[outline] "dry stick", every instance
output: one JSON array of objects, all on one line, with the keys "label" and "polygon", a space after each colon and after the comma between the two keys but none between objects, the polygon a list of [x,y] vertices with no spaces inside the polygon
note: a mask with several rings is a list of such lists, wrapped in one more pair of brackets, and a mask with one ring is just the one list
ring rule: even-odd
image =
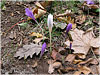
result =
[{"label": "dry stick", "polygon": [[22,22],[27,21],[25,20],[21,20],[23,21],[19,21],[19,22],[15,24],[7,30],[7,32],[11,30],[13,27]]},{"label": "dry stick", "polygon": [[92,48],[91,46],[91,50],[96,60],[99,62]]}]

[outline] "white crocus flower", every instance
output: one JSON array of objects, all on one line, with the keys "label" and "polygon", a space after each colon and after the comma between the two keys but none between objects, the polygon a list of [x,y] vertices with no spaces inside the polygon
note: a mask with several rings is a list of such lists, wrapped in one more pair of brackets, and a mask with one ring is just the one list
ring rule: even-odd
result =
[{"label": "white crocus flower", "polygon": [[51,32],[52,31],[53,23],[53,15],[51,14],[48,15],[47,24],[50,31]]},{"label": "white crocus flower", "polygon": [[51,44],[51,38],[52,40],[51,35],[53,24],[53,15],[51,14],[48,15],[47,24],[49,29],[50,39],[50,55],[52,53]]}]

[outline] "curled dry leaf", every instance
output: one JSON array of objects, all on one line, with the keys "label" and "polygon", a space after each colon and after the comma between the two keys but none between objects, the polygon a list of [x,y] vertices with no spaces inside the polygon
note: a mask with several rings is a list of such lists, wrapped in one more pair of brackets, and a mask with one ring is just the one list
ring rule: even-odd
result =
[{"label": "curled dry leaf", "polygon": [[85,63],[92,64],[96,64],[94,65],[98,64],[98,61],[97,60],[93,58],[89,58],[88,60],[77,63],[80,64],[87,64]]},{"label": "curled dry leaf", "polygon": [[24,45],[23,48],[19,48],[19,49],[14,56],[14,57],[18,57],[18,59],[25,58],[23,59],[27,59],[27,58],[29,55],[32,59],[32,56],[36,53],[37,56],[40,52],[42,47],[43,46],[36,44],[32,43],[28,45]]},{"label": "curled dry leaf", "polygon": [[68,17],[58,17],[56,18],[60,21],[63,21],[69,24],[70,23],[72,23],[72,27],[73,29],[76,28],[76,24],[73,22],[76,20],[72,19],[69,15]]},{"label": "curled dry leaf", "polygon": [[67,67],[65,68],[61,68],[60,70],[65,73],[69,71],[73,71],[77,69],[78,68],[71,67]]},{"label": "curled dry leaf", "polygon": [[37,36],[35,37],[39,38],[43,37],[42,34],[34,32],[33,32],[28,36]]},{"label": "curled dry leaf", "polygon": [[55,50],[53,50],[52,53],[51,57],[55,60],[59,60],[62,61],[63,56],[58,52]]},{"label": "curled dry leaf", "polygon": [[56,15],[56,17],[60,17],[67,16],[73,15],[72,14],[71,10],[66,10],[65,13]]},{"label": "curled dry leaf", "polygon": [[94,52],[96,55],[100,55],[99,48],[95,48],[94,51]]},{"label": "curled dry leaf", "polygon": [[41,40],[46,39],[46,37],[42,37],[40,38],[36,38],[33,40],[35,43],[39,43]]},{"label": "curled dry leaf", "polygon": [[76,23],[81,24],[85,22],[86,18],[86,16],[84,15],[79,15],[81,16],[77,16],[76,19]]},{"label": "curled dry leaf", "polygon": [[85,59],[86,57],[86,55],[82,54],[78,54],[77,56],[82,59]]},{"label": "curled dry leaf", "polygon": [[43,35],[39,33],[33,32],[28,36],[34,36],[38,37],[33,40],[35,43],[38,43],[42,40],[47,38],[45,37],[43,37]]},{"label": "curled dry leaf", "polygon": [[59,62],[55,62],[51,60],[50,62],[49,60],[49,66],[48,73],[50,73],[50,74],[54,72],[55,69],[61,67],[61,63]]},{"label": "curled dry leaf", "polygon": [[85,3],[82,5],[89,7],[89,9],[98,9],[99,7],[99,5],[94,5],[96,4],[89,5]]},{"label": "curled dry leaf", "polygon": [[68,56],[64,59],[66,60],[64,61],[73,62],[73,60],[74,60],[76,55],[74,54],[68,54]]},{"label": "curled dry leaf", "polygon": [[[76,29],[72,30],[74,31],[70,31],[70,33],[72,37],[73,41],[72,45],[72,49],[73,49],[75,54],[82,54],[87,55],[88,51],[89,51],[90,47],[99,48],[100,46],[99,38],[100,40],[99,36],[98,38],[95,38],[95,37],[92,30],[89,31],[85,33],[84,31]],[[66,41],[65,43],[68,47],[70,45],[70,41]]]},{"label": "curled dry leaf", "polygon": [[81,75],[79,74],[84,73],[84,75],[89,75],[87,74],[91,73],[91,69],[85,66],[80,66],[79,69],[79,71],[77,71],[73,74],[76,75]]},{"label": "curled dry leaf", "polygon": [[79,59],[80,60],[76,60],[76,58],[73,62],[74,64],[78,64],[79,63],[83,61]]},{"label": "curled dry leaf", "polygon": [[[35,18],[36,19],[40,17],[46,13],[46,11],[44,7],[38,2],[37,1],[35,5],[38,6],[33,9],[32,10],[33,13]],[[28,21],[29,20],[32,18],[28,17]]]}]

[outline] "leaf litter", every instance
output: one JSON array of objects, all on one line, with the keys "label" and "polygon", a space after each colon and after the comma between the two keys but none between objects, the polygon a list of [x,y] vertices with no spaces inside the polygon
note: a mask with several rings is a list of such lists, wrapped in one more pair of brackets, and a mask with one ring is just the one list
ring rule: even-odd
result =
[{"label": "leaf litter", "polygon": [[[52,63],[48,63],[49,65],[48,73],[50,73],[50,74],[54,72],[56,70],[62,67],[62,63],[64,62],[61,63],[63,56],[67,57],[65,58],[64,59],[65,63],[68,62],[72,64],[72,63],[80,65],[80,64],[84,64],[88,63],[91,64],[95,65],[93,64],[97,65],[99,63],[94,59],[90,58],[90,59],[84,61],[84,60],[74,58],[77,56],[75,55],[82,57],[80,58],[84,58],[85,59],[87,54],[89,51],[90,47],[92,47],[97,48],[94,51],[95,54],[98,54],[98,48],[100,43],[97,43],[98,39],[97,37],[96,39],[92,31],[86,32],[82,31],[77,29],[77,30],[73,28],[76,28],[75,19],[72,19],[71,16],[68,15],[71,15],[74,13],[70,13],[72,12],[67,10],[65,13],[56,15],[58,17],[57,19],[61,20],[65,20],[65,21],[66,23],[65,23],[61,22],[58,22],[54,24],[59,26],[56,26],[62,29],[63,29],[67,26],[66,22],[67,23],[71,23],[70,22],[74,25],[73,26],[72,28],[75,30],[71,31],[70,30],[73,39],[72,48],[74,51],[74,55],[73,53],[71,54],[65,55],[61,55],[59,51],[54,51],[53,49],[51,57],[55,60],[50,62]],[[18,59],[24,58],[27,59],[29,55],[32,59],[32,57],[34,54],[39,55],[39,54],[41,50],[42,46],[38,44],[30,43],[32,44],[27,45],[29,44],[23,46],[22,48],[18,49],[18,50],[15,55],[15,57],[18,57]],[[42,2],[38,3],[40,2],[36,2],[36,8],[33,9],[33,13],[35,14],[35,18],[39,18],[46,13],[45,6],[49,5],[48,4],[44,4],[43,6]],[[76,70],[75,74],[80,74],[82,73],[87,74],[91,73],[91,70],[86,66],[78,66],[78,71],[76,71],[77,69],[72,67],[68,67],[64,66],[66,67],[62,69],[65,69],[66,72],[74,70],[75,72]],[[39,43],[42,39],[43,41],[43,37],[42,34],[38,33],[35,33],[35,36],[34,34],[30,35],[33,36],[37,37],[33,40],[35,43]],[[84,15],[79,17],[76,19],[80,18],[79,20],[81,21],[77,23],[82,24],[85,22],[86,16],[85,17]],[[37,61],[33,66],[33,68],[37,67],[38,66]],[[68,42],[66,45],[69,46]],[[91,40],[94,42],[89,41]],[[84,43],[85,41],[86,45]],[[79,48],[77,47],[78,45],[79,47]],[[75,36],[78,35],[80,36]],[[70,16],[68,17],[66,16]],[[29,17],[28,19],[30,19]],[[81,40],[80,38],[81,36]],[[82,41],[83,39],[83,43]]]},{"label": "leaf litter", "polygon": [[26,60],[29,55],[31,59],[36,52],[36,56],[37,54],[38,56],[41,51],[42,46],[37,44],[32,43],[28,45],[24,45],[23,48],[19,48],[15,55],[14,56],[14,57],[18,57],[18,59],[25,58]]},{"label": "leaf litter", "polygon": [[[99,38],[100,37],[96,38],[95,37],[92,30],[87,32],[86,34],[85,32],[81,30],[76,29],[70,32],[70,33],[72,37],[73,41],[72,45],[72,49],[73,49],[75,54],[78,53],[78,54],[82,54],[87,55],[88,51],[89,51],[90,47],[99,48],[100,46]],[[64,43],[68,46],[69,46],[70,42],[69,40]]]}]

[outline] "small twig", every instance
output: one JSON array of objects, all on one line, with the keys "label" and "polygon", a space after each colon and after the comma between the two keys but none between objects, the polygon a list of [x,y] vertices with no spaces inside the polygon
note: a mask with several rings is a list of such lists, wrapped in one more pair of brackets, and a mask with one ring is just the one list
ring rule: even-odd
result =
[{"label": "small twig", "polygon": [[91,46],[91,50],[96,60],[99,62],[92,48]]},{"label": "small twig", "polygon": [[20,23],[24,21],[27,21],[25,20],[21,20],[23,21],[19,21],[19,22],[15,24],[6,31],[8,32],[9,31],[15,26]]}]

